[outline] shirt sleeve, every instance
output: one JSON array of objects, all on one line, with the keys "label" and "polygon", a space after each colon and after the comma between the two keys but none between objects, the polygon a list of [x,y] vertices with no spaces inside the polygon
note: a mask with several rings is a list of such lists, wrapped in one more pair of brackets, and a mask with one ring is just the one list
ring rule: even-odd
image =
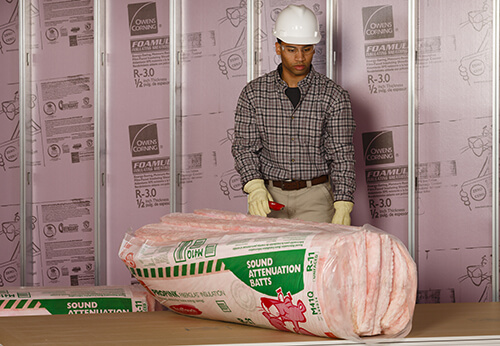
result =
[{"label": "shirt sleeve", "polygon": [[259,155],[262,145],[258,129],[256,123],[256,112],[255,107],[251,104],[250,95],[250,87],[248,84],[240,94],[235,113],[234,136],[232,147],[232,153],[235,163],[235,169],[240,174],[242,187],[250,180],[263,178],[260,171]]},{"label": "shirt sleeve", "polygon": [[330,174],[334,189],[334,201],[341,201],[339,200],[354,202],[354,194],[356,187],[355,160],[353,138],[356,125],[352,113],[350,98],[348,92],[343,90],[333,103],[327,122],[327,133],[325,146],[327,150],[327,157],[330,167]]}]

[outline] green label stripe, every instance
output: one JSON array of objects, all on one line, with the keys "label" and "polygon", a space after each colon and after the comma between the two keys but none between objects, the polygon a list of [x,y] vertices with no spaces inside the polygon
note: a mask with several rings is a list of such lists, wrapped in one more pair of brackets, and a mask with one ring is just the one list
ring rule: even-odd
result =
[{"label": "green label stripe", "polygon": [[34,300],[33,301],[32,300],[28,306],[29,309],[38,308],[38,304],[39,306],[40,304],[38,301]]},{"label": "green label stripe", "polygon": [[211,260],[187,264],[183,264],[165,267],[151,268],[135,268],[129,267],[131,274],[139,278],[157,278],[161,279],[166,278],[174,278],[191,276],[203,274],[209,274],[228,270],[225,266],[223,258],[219,260]]},{"label": "green label stripe", "polygon": [[0,310],[8,309],[15,310],[22,310],[38,308],[40,305],[39,301],[35,300],[27,299],[9,299],[7,300],[0,300]]},{"label": "green label stripe", "polygon": [[131,298],[122,298],[110,297],[108,298],[74,298],[48,299],[28,300],[24,299],[18,300],[12,300],[0,301],[0,310],[4,309],[19,310],[26,310],[44,308],[52,314],[77,314],[100,313],[108,313],[133,312]]},{"label": "green label stripe", "polygon": [[268,295],[275,296],[277,288],[282,288],[283,292],[289,292],[292,294],[296,294],[304,289],[304,278],[303,280],[304,269],[305,249],[261,253],[227,258],[223,259],[225,267],[240,279],[243,283],[261,293]]},{"label": "green label stripe", "polygon": [[15,310],[27,310],[31,309],[40,308],[41,304],[38,300],[24,299],[12,299],[8,300],[0,300],[0,310],[6,310],[4,309]]},{"label": "green label stripe", "polygon": [[44,308],[52,314],[76,314],[99,313],[133,312],[131,298],[72,298],[28,300],[26,299],[0,301],[0,310],[4,309],[17,310],[29,310],[33,309]]},{"label": "green label stripe", "polygon": [[12,308],[12,307],[16,301],[17,300],[9,300],[5,306],[4,309],[8,309]]},{"label": "green label stripe", "polygon": [[20,300],[16,307],[16,309],[21,309],[25,306],[28,301],[23,299],[24,300]]}]

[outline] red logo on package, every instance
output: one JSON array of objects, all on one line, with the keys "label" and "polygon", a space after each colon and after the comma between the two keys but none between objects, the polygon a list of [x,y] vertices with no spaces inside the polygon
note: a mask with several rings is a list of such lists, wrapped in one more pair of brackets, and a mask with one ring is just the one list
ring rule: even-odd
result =
[{"label": "red logo on package", "polygon": [[170,309],[174,311],[182,314],[191,315],[199,315],[203,313],[195,307],[191,305],[186,304],[182,304],[180,305],[174,305],[167,307]]},{"label": "red logo on package", "polygon": [[134,261],[133,260],[133,253],[128,253],[125,258],[125,261],[126,263],[129,267],[136,268],[136,265]]}]

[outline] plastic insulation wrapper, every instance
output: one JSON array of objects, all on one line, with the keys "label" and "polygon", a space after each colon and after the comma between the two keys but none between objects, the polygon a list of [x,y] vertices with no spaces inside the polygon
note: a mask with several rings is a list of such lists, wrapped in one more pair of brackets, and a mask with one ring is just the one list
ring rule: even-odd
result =
[{"label": "plastic insulation wrapper", "polygon": [[155,297],[162,305],[180,314],[310,335],[359,341],[365,337],[372,339],[402,338],[410,332],[415,303],[417,287],[416,265],[402,242],[395,237],[368,225],[357,227],[295,220],[275,219],[201,208],[193,213],[175,213],[164,216],[159,223],[146,225],[133,232],[126,233],[118,254],[131,272]]},{"label": "plastic insulation wrapper", "polygon": [[145,288],[139,285],[118,286],[44,287],[4,287],[0,292],[0,316],[56,315],[65,314],[91,314],[112,313],[145,312],[155,310],[155,300]]}]

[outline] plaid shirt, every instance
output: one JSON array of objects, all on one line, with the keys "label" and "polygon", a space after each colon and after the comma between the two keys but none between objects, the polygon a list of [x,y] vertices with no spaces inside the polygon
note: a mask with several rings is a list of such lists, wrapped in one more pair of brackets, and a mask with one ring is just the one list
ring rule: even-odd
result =
[{"label": "plaid shirt", "polygon": [[236,169],[240,175],[243,186],[252,179],[286,180],[308,180],[324,175],[330,175],[334,190],[334,200],[353,201],[353,196],[356,186],[355,179],[353,134],[356,126],[352,114],[349,94],[329,78],[317,72],[311,67],[310,73],[298,83],[301,95],[299,103],[295,109],[285,93],[287,85],[280,77],[279,68],[248,83],[241,92],[235,114],[235,136],[232,149]]}]

